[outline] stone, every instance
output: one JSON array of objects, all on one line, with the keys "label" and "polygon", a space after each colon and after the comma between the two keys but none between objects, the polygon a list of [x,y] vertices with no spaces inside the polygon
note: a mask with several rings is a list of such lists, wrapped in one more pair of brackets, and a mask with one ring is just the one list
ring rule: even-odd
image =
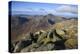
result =
[{"label": "stone", "polygon": [[74,49],[78,47],[75,47],[79,44],[78,43],[76,39],[69,39],[64,43],[66,47],[66,48],[70,49]]},{"label": "stone", "polygon": [[18,42],[15,47],[14,52],[20,52],[21,50],[22,49],[30,45],[31,43],[32,45],[32,41],[30,40],[22,40]]},{"label": "stone", "polygon": [[35,49],[39,47],[39,45],[35,43],[34,43],[30,45],[29,46],[24,48],[24,49],[21,50],[21,52],[33,52],[37,50]]},{"label": "stone", "polygon": [[48,51],[49,50],[53,50],[55,45],[51,43],[47,44]]},{"label": "stone", "polygon": [[61,37],[64,38],[65,32],[64,31],[60,29],[56,29],[56,33]]},{"label": "stone", "polygon": [[57,29],[56,28],[56,33],[61,36],[65,35],[65,32],[63,30]]},{"label": "stone", "polygon": [[41,43],[43,39],[47,37],[47,33],[45,33],[41,34],[38,38],[37,43]]}]

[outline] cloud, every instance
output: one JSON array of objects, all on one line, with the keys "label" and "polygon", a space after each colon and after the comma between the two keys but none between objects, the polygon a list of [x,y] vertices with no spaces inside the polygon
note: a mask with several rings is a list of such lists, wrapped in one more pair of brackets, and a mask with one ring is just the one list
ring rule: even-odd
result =
[{"label": "cloud", "polygon": [[55,14],[57,12],[53,9],[46,9],[43,11],[47,14],[52,13],[50,14]]},{"label": "cloud", "polygon": [[34,11],[34,9],[32,8],[26,8],[22,10],[29,11]]},{"label": "cloud", "polygon": [[41,8],[38,10],[45,11],[45,9]]},{"label": "cloud", "polygon": [[63,5],[59,7],[55,10],[58,12],[63,12],[63,13],[67,12],[72,13],[76,13],[77,15],[78,11],[78,8],[77,8],[73,6]]}]

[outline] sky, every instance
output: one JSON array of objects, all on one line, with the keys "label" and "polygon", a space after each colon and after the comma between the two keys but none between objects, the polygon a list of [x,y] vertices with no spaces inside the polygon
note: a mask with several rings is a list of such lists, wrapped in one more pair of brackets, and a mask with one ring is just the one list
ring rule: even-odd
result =
[{"label": "sky", "polygon": [[68,17],[66,16],[71,17],[77,17],[78,13],[78,6],[77,5],[73,5],[69,4],[71,5],[67,4],[62,4],[48,3],[43,3],[29,2],[22,2],[16,1],[12,1],[11,4],[11,8],[12,14],[26,14],[37,15],[35,14],[39,15],[43,14],[41,15],[48,14],[52,14],[61,16],[65,16]]}]

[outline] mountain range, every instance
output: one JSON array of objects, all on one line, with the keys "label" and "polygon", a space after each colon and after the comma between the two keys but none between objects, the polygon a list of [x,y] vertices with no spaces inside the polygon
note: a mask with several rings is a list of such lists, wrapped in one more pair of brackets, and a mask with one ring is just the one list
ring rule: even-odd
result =
[{"label": "mountain range", "polygon": [[32,33],[36,32],[40,30],[48,30],[50,28],[56,23],[67,20],[72,19],[78,19],[74,17],[75,18],[67,18],[59,16],[56,16],[52,14],[48,14],[46,15],[15,15],[11,16],[11,40],[19,40],[17,38],[21,37],[21,35],[32,32]]}]

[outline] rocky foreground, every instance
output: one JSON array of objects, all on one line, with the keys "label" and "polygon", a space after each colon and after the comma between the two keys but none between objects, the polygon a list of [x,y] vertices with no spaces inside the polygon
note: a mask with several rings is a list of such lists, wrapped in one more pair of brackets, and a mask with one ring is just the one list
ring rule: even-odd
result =
[{"label": "rocky foreground", "polygon": [[43,51],[48,51],[57,50],[72,49],[77,49],[78,47],[78,28],[76,27],[78,27],[77,23],[78,25],[77,20],[72,19],[70,20],[62,21],[62,22],[54,24],[51,28],[51,29],[46,30],[48,31],[41,30],[37,32],[33,33],[23,34],[23,36],[21,40],[12,42],[11,45],[11,50],[10,48],[11,52],[28,52]]}]

